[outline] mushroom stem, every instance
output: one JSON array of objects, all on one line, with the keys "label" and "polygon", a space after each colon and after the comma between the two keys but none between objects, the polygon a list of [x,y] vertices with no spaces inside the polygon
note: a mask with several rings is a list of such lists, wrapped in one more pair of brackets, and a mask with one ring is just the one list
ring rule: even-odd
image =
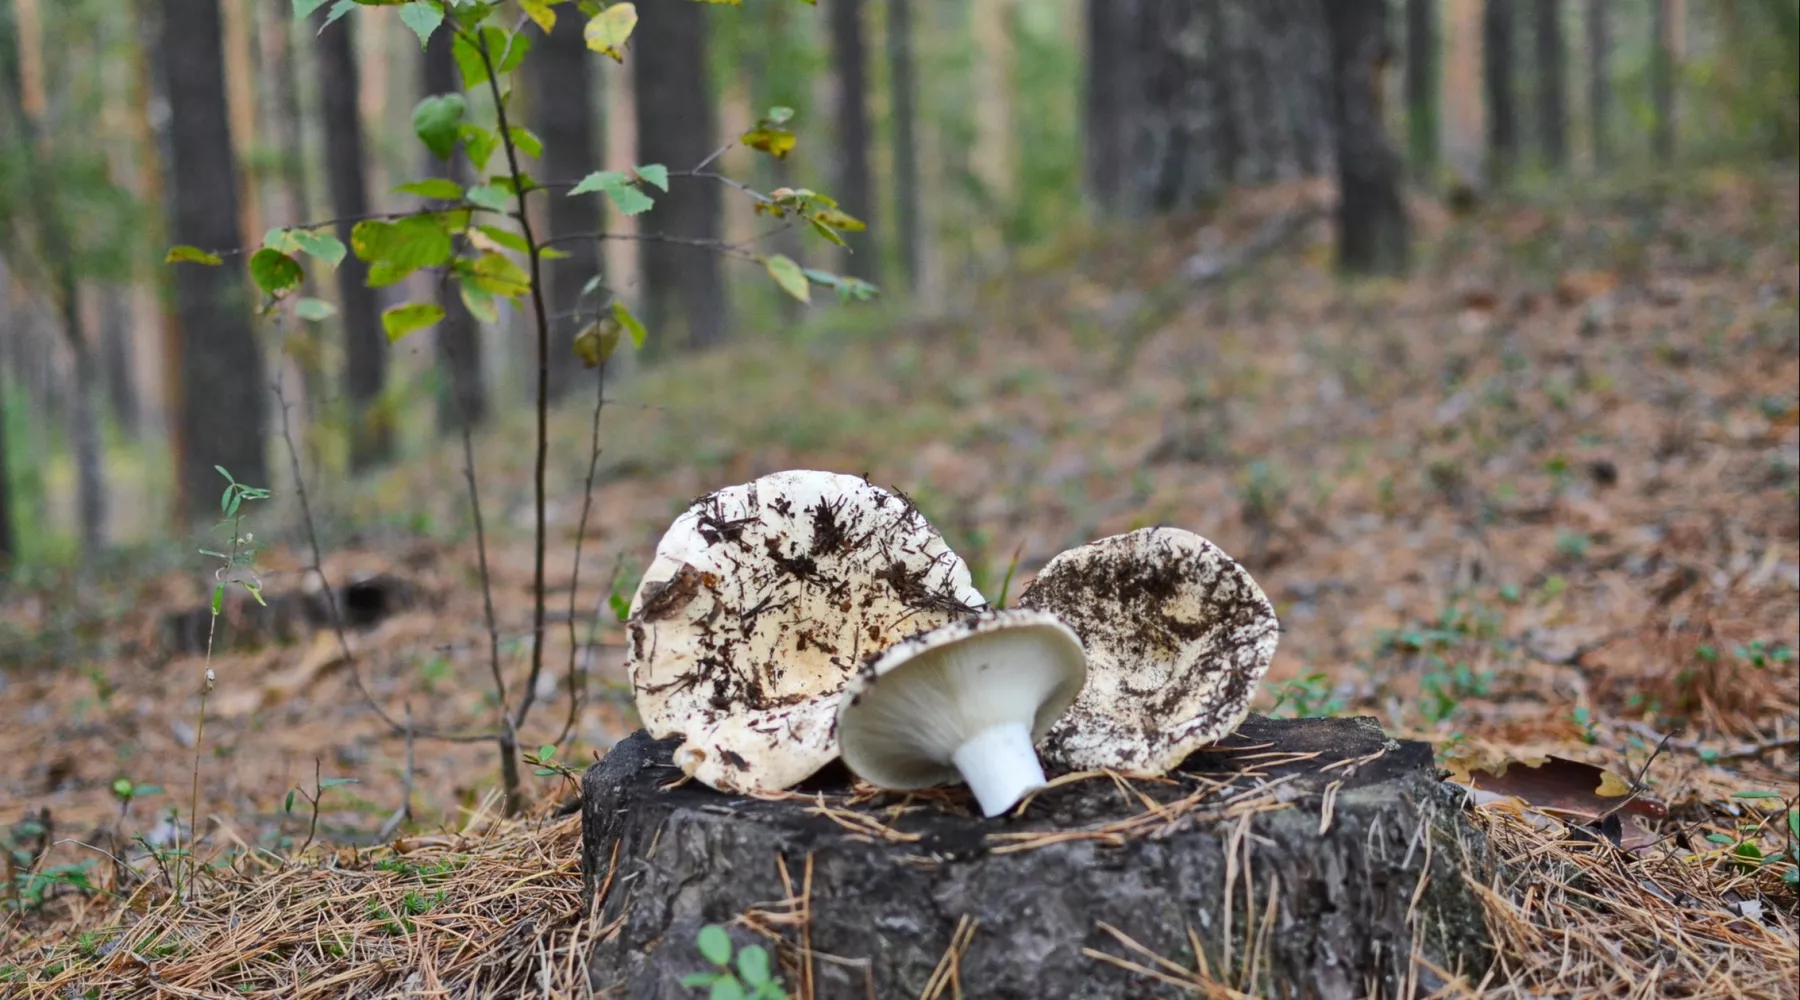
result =
[{"label": "mushroom stem", "polygon": [[952,754],[952,761],[974,794],[986,817],[998,816],[1016,803],[1028,792],[1045,784],[1045,776],[1033,745],[1029,722],[1012,720],[982,730],[960,745]]}]

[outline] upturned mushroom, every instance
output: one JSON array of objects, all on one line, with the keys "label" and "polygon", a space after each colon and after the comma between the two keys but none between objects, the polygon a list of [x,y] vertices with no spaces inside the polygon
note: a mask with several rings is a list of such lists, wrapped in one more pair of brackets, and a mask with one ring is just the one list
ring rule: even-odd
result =
[{"label": "upturned mushroom", "polygon": [[968,568],[908,500],[857,477],[817,471],[786,471],[716,491],[696,501],[666,532],[635,595],[628,615],[628,670],[641,720],[653,738],[683,737],[673,757],[686,773],[717,790],[739,793],[775,791],[799,783],[837,756],[835,717],[838,696],[862,661],[904,638],[979,612],[987,603],[971,582]]},{"label": "upturned mushroom", "polygon": [[998,611],[946,625],[895,644],[858,673],[841,698],[837,722],[842,756],[852,771],[880,788],[905,789],[928,787],[963,778],[987,817],[998,815],[1046,780],[1034,746],[1076,698],[1087,672],[1082,647],[1075,633],[1052,615],[1022,610]]},{"label": "upturned mushroom", "polygon": [[1071,708],[1052,727],[1043,745],[1044,760],[1073,769],[1107,769],[1161,774],[1176,767],[1192,752],[1233,732],[1249,712],[1249,703],[1276,650],[1280,628],[1273,606],[1246,570],[1209,540],[1183,529],[1155,527],[1104,538],[1064,552],[1048,562],[1019,597],[1020,606],[1055,614],[1078,634],[1087,654],[1088,682]]}]

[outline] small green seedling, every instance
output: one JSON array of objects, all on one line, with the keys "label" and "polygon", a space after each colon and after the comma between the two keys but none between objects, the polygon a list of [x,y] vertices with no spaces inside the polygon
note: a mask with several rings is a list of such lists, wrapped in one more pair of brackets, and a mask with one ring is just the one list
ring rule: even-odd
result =
[{"label": "small green seedling", "polygon": [[690,974],[681,979],[682,985],[694,988],[709,987],[708,1000],[788,1000],[788,994],[773,974],[769,953],[759,945],[749,945],[736,951],[735,972],[733,966],[733,943],[725,929],[717,925],[709,925],[701,929],[697,937],[697,946],[703,956],[715,969]]}]

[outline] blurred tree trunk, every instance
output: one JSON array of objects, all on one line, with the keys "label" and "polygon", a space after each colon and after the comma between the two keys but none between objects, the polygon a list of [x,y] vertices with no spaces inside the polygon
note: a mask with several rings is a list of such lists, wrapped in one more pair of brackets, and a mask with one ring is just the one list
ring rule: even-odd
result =
[{"label": "blurred tree trunk", "polygon": [[[267,70],[272,82],[276,141],[280,149],[280,178],[286,212],[285,224],[292,226],[314,220],[308,187],[307,154],[304,133],[304,113],[298,81],[302,56],[293,43],[294,30],[309,30],[296,24],[290,16],[272,16],[265,21]],[[326,401],[327,387],[323,369],[323,345],[327,323],[297,320],[284,339],[283,350],[292,360],[300,379],[305,414],[314,427],[305,437],[308,464],[315,469],[321,464],[319,435],[315,426]],[[316,295],[314,271],[308,267],[299,294],[309,296]]]},{"label": "blurred tree trunk", "polygon": [[[480,333],[475,317],[470,313],[457,289],[448,282],[438,283],[439,303],[446,313],[435,330],[437,359],[448,381],[440,390],[436,405],[436,426],[440,434],[457,435],[466,426],[479,426],[487,420],[487,399],[483,380]],[[434,32],[422,59],[422,89],[425,96],[461,91],[460,75],[453,56],[451,32]],[[446,162],[426,151],[426,173],[466,186],[471,178],[467,163],[460,146]],[[563,179],[563,175],[547,174],[547,178]],[[575,21],[566,15],[558,21]],[[564,203],[582,200],[563,198]]]},{"label": "blurred tree trunk", "polygon": [[[240,266],[209,267],[189,264],[173,268],[180,323],[177,392],[171,403],[177,410],[176,430],[181,510],[192,518],[213,513],[222,483],[214,465],[225,467],[238,481],[253,485],[269,483],[265,453],[266,391],[261,350],[251,324],[252,303]],[[239,221],[236,170],[225,96],[220,15],[217,0],[163,0],[159,46],[169,106],[173,214],[170,235],[173,242],[215,250],[236,247]]]},{"label": "blurred tree trunk", "polygon": [[1538,125],[1541,154],[1546,168],[1559,171],[1567,166],[1566,53],[1561,17],[1562,0],[1535,0],[1535,39],[1538,92]]},{"label": "blurred tree trunk", "polygon": [[1210,39],[1211,57],[1207,68],[1212,101],[1213,137],[1212,145],[1217,174],[1222,184],[1235,183],[1241,175],[1244,157],[1242,132],[1236,109],[1237,94],[1235,68],[1237,60],[1229,9],[1239,5],[1223,0],[1211,0],[1204,8],[1204,30]]},{"label": "blurred tree trunk", "polygon": [[1658,160],[1666,162],[1673,157],[1676,143],[1676,96],[1675,79],[1678,57],[1677,49],[1678,13],[1675,0],[1651,0],[1652,18],[1652,53],[1650,76],[1655,122],[1652,138],[1653,150]]},{"label": "blurred tree trunk", "polygon": [[109,405],[121,432],[128,438],[136,439],[141,431],[138,393],[133,374],[135,353],[131,331],[133,318],[128,288],[121,285],[109,285],[101,290],[99,338],[103,361],[106,389]]},{"label": "blurred tree trunk", "polygon": [[1609,123],[1611,111],[1611,82],[1609,68],[1611,50],[1608,0],[1588,0],[1587,16],[1588,70],[1588,97],[1592,150],[1595,168],[1605,168],[1611,161],[1611,146],[1609,136]]},{"label": "blurred tree trunk", "polygon": [[[595,124],[591,62],[595,55],[586,48],[583,36],[584,21],[573,7],[563,7],[549,36],[538,36],[524,67],[530,99],[531,127],[543,143],[541,177],[558,181],[576,181],[601,167],[600,143]],[[583,308],[581,293],[587,282],[600,273],[601,197],[565,197],[559,192],[536,201],[548,217],[547,236],[570,257],[544,263],[552,330],[549,339],[548,395],[553,400],[564,397],[577,373],[584,371],[573,356],[573,340],[585,317],[591,319],[605,295],[590,296]]]},{"label": "blurred tree trunk", "polygon": [[1440,95],[1438,16],[1436,0],[1406,0],[1406,51],[1405,82],[1409,152],[1415,173],[1422,178],[1430,178],[1437,163],[1440,121],[1439,111]]},{"label": "blurred tree trunk", "polygon": [[1483,30],[1484,78],[1487,102],[1487,120],[1489,144],[1489,174],[1491,183],[1502,183],[1509,177],[1516,161],[1517,143],[1517,124],[1514,94],[1514,64],[1513,57],[1514,23],[1513,0],[1485,0]]},{"label": "blurred tree trunk", "polygon": [[77,529],[83,553],[92,558],[105,544],[106,498],[98,406],[101,382],[83,320],[77,273],[77,251],[61,203],[57,177],[41,115],[45,113],[44,95],[48,94],[42,59],[25,59],[25,53],[42,53],[44,44],[35,4],[27,0],[18,4],[16,25],[11,5],[3,13],[7,20],[0,28],[0,66],[4,66],[4,128],[0,134],[24,156],[24,212],[35,232],[38,263],[48,271],[48,284],[58,312],[63,338],[73,360],[69,429],[77,476]]},{"label": "blurred tree trunk", "polygon": [[910,0],[887,0],[886,48],[890,74],[892,130],[891,147],[895,210],[892,224],[896,232],[904,290],[910,293],[916,290],[920,271],[921,210],[917,144],[915,132],[915,106],[916,88],[913,55],[914,47]]},{"label": "blurred tree trunk", "polygon": [[258,246],[265,232],[257,178],[250,164],[256,140],[256,91],[257,75],[253,70],[252,39],[254,5],[248,0],[220,0],[224,34],[227,99],[231,126],[239,167],[239,186],[238,197],[244,246]]},{"label": "blurred tree trunk", "polygon": [[6,386],[6,373],[0,370],[0,575],[9,570],[17,557],[14,524],[14,515],[10,490],[10,464],[8,460],[7,435],[4,417],[6,412],[5,390]]},{"label": "blurred tree trunk", "polygon": [[[763,6],[758,29],[762,43],[747,46],[744,50],[743,72],[750,82],[754,114],[762,115],[772,106],[798,107],[804,103],[810,82],[804,69],[803,41],[796,37],[791,20],[792,4],[772,3]],[[792,160],[759,155],[755,158],[753,169],[756,187],[762,191],[794,186]],[[777,231],[771,240],[771,248],[806,267],[805,246],[800,229],[788,227]],[[778,289],[771,289],[783,327],[791,326],[799,321],[804,304]]]},{"label": "blurred tree trunk", "polygon": [[1400,160],[1387,135],[1380,76],[1387,57],[1386,0],[1322,0],[1330,43],[1332,72],[1335,83],[1333,107],[1339,181],[1338,230],[1338,265],[1345,272],[1363,274],[1401,274],[1407,269],[1409,254],[1409,227],[1400,196]]},{"label": "blurred tree trunk", "polygon": [[1103,213],[1115,212],[1123,207],[1124,180],[1130,153],[1129,143],[1130,127],[1137,113],[1136,100],[1139,93],[1134,29],[1141,7],[1140,0],[1086,0],[1087,36],[1087,78],[1085,108],[1085,172],[1089,196]]},{"label": "blurred tree trunk", "polygon": [[[633,36],[632,57],[639,163],[664,163],[672,171],[693,170],[717,149],[717,129],[707,56],[707,9],[691,0],[650,0],[639,7],[640,21]],[[645,286],[645,315],[653,343],[706,348],[724,341],[726,300],[719,252],[709,247],[686,246],[647,239],[640,241],[641,272]],[[721,239],[720,184],[705,178],[676,177],[668,193],[657,196],[655,208],[639,216],[640,233],[710,241]]]},{"label": "blurred tree trunk", "polygon": [[[831,41],[831,61],[838,88],[837,114],[838,170],[834,191],[829,192],[846,212],[873,227],[876,221],[873,217],[873,186],[870,161],[871,132],[867,108],[868,76],[862,0],[827,0]],[[879,261],[870,230],[844,234],[847,243],[839,270],[878,283]]]},{"label": "blurred tree trunk", "polygon": [[[379,406],[386,375],[388,345],[380,320],[378,293],[367,285],[368,265],[353,253],[347,255],[337,270],[340,304],[345,340],[345,387],[347,391],[351,471],[363,471],[388,460],[392,449],[391,418]],[[318,34],[319,71],[325,128],[327,172],[339,237],[348,247],[355,222],[369,213],[359,102],[359,80],[353,26],[359,19],[345,16]]]}]

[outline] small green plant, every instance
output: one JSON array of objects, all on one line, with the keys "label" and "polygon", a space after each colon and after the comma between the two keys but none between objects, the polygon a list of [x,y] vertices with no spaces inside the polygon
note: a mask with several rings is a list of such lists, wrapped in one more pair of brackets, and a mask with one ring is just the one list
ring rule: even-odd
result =
[{"label": "small green plant", "polygon": [[1734,655],[1758,669],[1763,669],[1772,663],[1789,663],[1795,659],[1795,651],[1782,643],[1768,644],[1760,639],[1733,648]]},{"label": "small green plant", "polygon": [[1598,736],[1594,720],[1588,708],[1584,706],[1577,706],[1571,711],[1572,719],[1583,731],[1583,741],[1589,745],[1595,745],[1598,741]]},{"label": "small green plant", "polygon": [[708,925],[700,930],[697,936],[697,946],[703,958],[715,968],[707,971],[692,973],[681,979],[682,985],[694,988],[709,987],[708,1000],[788,1000],[788,994],[773,974],[769,953],[759,945],[752,945],[736,950],[734,971],[734,947],[729,935],[722,926]]},{"label": "small green plant", "polygon": [[1320,717],[1340,714],[1345,707],[1341,699],[1336,696],[1326,675],[1321,672],[1314,672],[1302,678],[1285,682],[1277,689],[1275,701],[1266,714],[1272,717],[1280,717],[1284,707],[1291,708],[1291,717]]},{"label": "small green plant", "polygon": [[1474,671],[1465,661],[1447,665],[1440,657],[1432,656],[1431,660],[1437,668],[1425,674],[1421,683],[1422,696],[1421,711],[1430,722],[1437,723],[1447,720],[1457,711],[1463,700],[1473,697],[1484,697],[1490,692],[1493,675],[1491,671]]}]

